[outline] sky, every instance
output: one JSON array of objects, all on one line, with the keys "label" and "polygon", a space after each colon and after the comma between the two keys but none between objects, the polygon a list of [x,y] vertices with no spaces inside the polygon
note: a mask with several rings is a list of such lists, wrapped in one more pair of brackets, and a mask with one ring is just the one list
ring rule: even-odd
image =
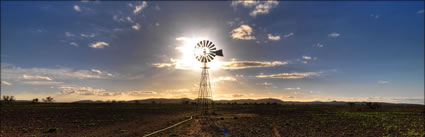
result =
[{"label": "sky", "polygon": [[211,40],[218,49],[223,49],[224,57],[216,57],[212,62],[208,63],[214,99],[250,99],[273,98],[289,101],[373,101],[385,102],[424,104],[424,1],[398,1],[378,2],[366,1],[350,2],[320,1],[314,2],[278,1],[271,0],[267,1],[89,1],[23,2],[1,1],[1,95],[14,95],[17,100],[28,100],[50,96],[59,102],[68,102],[80,100],[128,100],[152,98],[197,98],[201,73],[201,63],[197,61],[193,55],[193,49],[199,40]]}]

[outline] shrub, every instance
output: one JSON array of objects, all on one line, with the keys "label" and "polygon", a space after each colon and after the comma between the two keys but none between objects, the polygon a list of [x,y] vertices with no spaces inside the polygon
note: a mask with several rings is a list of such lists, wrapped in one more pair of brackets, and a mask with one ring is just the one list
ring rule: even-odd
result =
[{"label": "shrub", "polygon": [[3,101],[9,103],[15,101],[15,100],[14,96],[5,96],[4,94],[3,99]]},{"label": "shrub", "polygon": [[32,103],[38,103],[39,101],[39,99],[38,98],[34,98],[32,101]]},{"label": "shrub", "polygon": [[54,98],[49,96],[50,97],[45,97],[47,98],[43,99],[42,98],[43,102],[49,103],[53,103],[54,102]]}]

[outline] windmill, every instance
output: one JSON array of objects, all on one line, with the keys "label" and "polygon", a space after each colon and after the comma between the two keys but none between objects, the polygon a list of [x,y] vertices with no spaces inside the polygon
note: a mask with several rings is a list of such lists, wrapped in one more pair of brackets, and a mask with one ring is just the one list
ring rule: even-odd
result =
[{"label": "windmill", "polygon": [[213,106],[212,93],[211,86],[209,78],[209,73],[208,71],[209,67],[207,67],[207,63],[212,61],[216,56],[223,56],[223,53],[221,49],[219,50],[216,49],[215,44],[214,45],[211,41],[205,40],[203,40],[196,44],[194,51],[194,54],[197,60],[203,63],[201,78],[199,91],[198,93],[198,97],[197,101],[199,108],[200,112],[205,114],[212,110]]}]

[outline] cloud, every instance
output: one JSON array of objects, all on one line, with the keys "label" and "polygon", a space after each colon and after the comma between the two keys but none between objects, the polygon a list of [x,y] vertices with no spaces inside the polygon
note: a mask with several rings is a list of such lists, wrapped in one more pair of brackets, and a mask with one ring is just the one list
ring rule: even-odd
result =
[{"label": "cloud", "polygon": [[241,25],[241,26],[233,30],[232,29],[231,36],[234,39],[248,40],[252,40],[256,39],[255,36],[252,36],[253,32],[253,30],[250,26],[246,25]]},{"label": "cloud", "polygon": [[101,49],[107,46],[109,46],[109,44],[105,42],[97,42],[95,43],[91,43],[89,46],[89,47],[94,48],[100,48]]},{"label": "cloud", "polygon": [[[231,70],[242,69],[253,68],[268,67],[272,67],[276,66],[285,65],[289,63],[285,61],[237,61],[233,60],[233,61],[228,62],[222,61],[224,62],[217,62],[217,67],[221,69],[227,69]],[[177,60],[170,58],[171,62],[169,63],[153,63],[152,65],[157,68],[169,68],[169,67],[177,69],[190,69],[194,67],[192,66],[187,66],[183,64],[180,61],[182,60]]]},{"label": "cloud", "polygon": [[80,34],[81,37],[90,38],[92,38],[96,36],[93,32],[92,34]]},{"label": "cloud", "polygon": [[233,77],[227,76],[225,77],[219,77],[212,80],[211,81],[211,82],[215,82],[228,81],[236,81],[238,80]]},{"label": "cloud", "polygon": [[160,23],[156,22],[158,23],[155,23],[155,26],[158,26],[156,27],[160,26]]},{"label": "cloud", "polygon": [[299,87],[295,87],[297,88],[285,88],[285,90],[301,90],[301,88]]},{"label": "cloud", "polygon": [[341,36],[342,35],[336,32],[334,32],[327,35],[332,38],[337,38]]},{"label": "cloud", "polygon": [[142,96],[154,94],[159,94],[157,92],[153,91],[147,91],[141,90],[137,91],[129,91],[125,93],[131,96]]},{"label": "cloud", "polygon": [[78,43],[74,42],[70,42],[69,45],[77,47],[79,46]]},{"label": "cloud", "polygon": [[375,19],[377,19],[381,16],[376,14],[372,14],[369,16]]},{"label": "cloud", "polygon": [[22,78],[28,80],[38,79],[41,80],[47,80],[51,81],[52,79],[48,77],[42,76],[32,75],[34,76],[30,75],[24,75],[26,74],[22,75]]},{"label": "cloud", "polygon": [[99,79],[110,78],[106,75],[108,74],[103,73],[100,75],[89,70],[75,70],[68,68],[63,68],[65,67],[55,69],[47,68],[23,68],[12,66],[7,66],[2,65],[1,72],[1,78],[5,80],[9,79],[10,80],[18,80],[22,79],[27,80],[45,80],[52,81],[53,79],[58,80],[58,79],[62,80],[83,79]]},{"label": "cloud", "polygon": [[7,85],[8,86],[12,85],[12,83],[5,81],[1,81],[1,85]]},{"label": "cloud", "polygon": [[291,32],[289,33],[285,35],[284,34],[284,38],[288,38],[294,35],[294,34],[295,33]]},{"label": "cloud", "polygon": [[240,94],[233,94],[232,96],[233,98],[237,98],[244,97],[244,95]]},{"label": "cloud", "polygon": [[175,63],[153,63],[152,65],[158,68],[171,67],[175,66]]},{"label": "cloud", "polygon": [[271,40],[280,40],[280,36],[279,35],[273,36],[272,34],[268,34],[268,39]]},{"label": "cloud", "polygon": [[420,10],[415,13],[420,14],[424,14],[424,9]]},{"label": "cloud", "polygon": [[140,13],[143,9],[147,7],[147,2],[145,1],[143,1],[142,4],[138,5],[136,5],[134,10],[133,11],[134,14],[136,14]]},{"label": "cloud", "polygon": [[266,75],[262,74],[255,76],[258,78],[270,78],[287,79],[300,79],[308,77],[317,76],[321,74],[317,72],[308,72],[300,73],[294,72],[296,73],[284,73],[274,74]]},{"label": "cloud", "polygon": [[245,8],[249,8],[252,9],[250,13],[248,14],[251,16],[256,17],[257,15],[268,14],[272,8],[276,7],[279,3],[278,1],[274,0],[269,0],[265,1],[259,0],[233,0],[231,6],[236,7],[239,5],[241,5],[245,7]]},{"label": "cloud", "polygon": [[320,48],[324,47],[324,45],[320,43],[318,43],[312,46]]},{"label": "cloud", "polygon": [[95,69],[91,69],[91,71],[98,74],[102,74],[103,73],[99,70]]},{"label": "cloud", "polygon": [[263,1],[264,3],[257,5],[254,10],[249,14],[254,17],[258,15],[256,14],[268,14],[272,8],[276,7],[277,6],[279,2],[278,1],[270,0],[268,1]]},{"label": "cloud", "polygon": [[70,32],[65,32],[65,36],[68,37],[74,37],[76,35]]},{"label": "cloud", "polygon": [[35,85],[52,85],[63,84],[63,82],[51,81],[27,81],[23,82],[24,84]]},{"label": "cloud", "polygon": [[311,60],[313,58],[310,56],[302,56],[303,59],[307,60]]},{"label": "cloud", "polygon": [[84,87],[78,86],[74,86],[66,85],[68,86],[63,86],[59,87],[60,91],[59,90],[59,94],[66,95],[73,95],[92,96],[121,96],[125,95],[126,96],[139,96],[154,95],[158,94],[157,92],[148,90],[140,90],[120,91],[107,91],[106,89],[100,88]]},{"label": "cloud", "polygon": [[132,26],[132,29],[137,30],[141,29],[140,28],[140,26],[137,22],[136,24]]},{"label": "cloud", "polygon": [[288,64],[288,62],[276,61],[233,61],[229,62],[223,62],[222,66],[220,67],[223,69],[242,69],[251,68],[268,67],[272,67],[277,66],[284,65]]},{"label": "cloud", "polygon": [[79,6],[78,5],[74,5],[73,8],[75,11],[80,12],[81,12],[81,10]]},{"label": "cloud", "polygon": [[91,95],[104,96],[108,96],[121,95],[121,93],[117,93],[115,94],[110,92],[106,92],[106,90],[104,89],[97,89],[89,87],[85,87],[71,86],[60,86],[62,87],[58,87],[62,90],[58,93],[61,94],[67,94],[84,95]]},{"label": "cloud", "polygon": [[391,83],[389,81],[381,80],[377,81],[378,84],[386,84]]},{"label": "cloud", "polygon": [[263,83],[258,83],[258,85],[271,86],[272,84],[273,83],[265,82]]}]

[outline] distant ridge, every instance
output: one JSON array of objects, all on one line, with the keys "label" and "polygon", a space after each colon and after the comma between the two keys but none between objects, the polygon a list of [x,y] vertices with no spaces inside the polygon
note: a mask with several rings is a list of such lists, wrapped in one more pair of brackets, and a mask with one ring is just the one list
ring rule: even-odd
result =
[{"label": "distant ridge", "polygon": [[[341,105],[349,103],[349,102],[357,104],[364,104],[369,103],[365,101],[361,102],[341,101],[332,101],[328,102],[316,101],[305,102],[293,101],[283,101],[279,99],[271,98],[265,98],[263,99],[247,99],[225,100],[214,100],[215,103],[228,104],[236,103],[237,104],[330,104]],[[176,99],[158,98],[150,98],[148,99],[144,99],[125,101],[121,101],[117,100],[116,102],[127,103],[150,103],[148,104],[155,103],[174,104],[191,103],[195,103],[197,99],[181,98]],[[71,103],[107,103],[112,101],[104,101],[98,100],[94,101],[90,100],[79,100],[81,101],[76,101]],[[398,103],[376,102],[373,103],[378,103],[382,105],[421,105],[423,104],[418,104]]]}]

